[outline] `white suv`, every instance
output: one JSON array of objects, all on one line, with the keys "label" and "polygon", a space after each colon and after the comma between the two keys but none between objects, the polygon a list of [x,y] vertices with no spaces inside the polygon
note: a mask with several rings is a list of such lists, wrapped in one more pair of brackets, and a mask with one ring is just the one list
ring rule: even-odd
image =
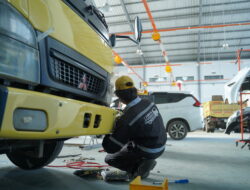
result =
[{"label": "white suv", "polygon": [[152,92],[145,96],[140,96],[143,98],[148,98],[156,104],[162,116],[165,127],[166,125],[166,130],[171,138],[175,140],[180,140],[186,137],[187,133],[188,132],[203,128],[202,118],[201,111],[201,104],[192,94],[183,92]]}]

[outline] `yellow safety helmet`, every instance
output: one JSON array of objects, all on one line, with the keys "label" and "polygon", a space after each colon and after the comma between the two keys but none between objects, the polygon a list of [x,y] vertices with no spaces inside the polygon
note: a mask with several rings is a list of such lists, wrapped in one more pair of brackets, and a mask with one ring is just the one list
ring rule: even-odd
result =
[{"label": "yellow safety helmet", "polygon": [[126,90],[124,89],[134,88],[134,83],[132,79],[128,76],[122,76],[120,77],[116,80],[115,85],[116,90]]}]

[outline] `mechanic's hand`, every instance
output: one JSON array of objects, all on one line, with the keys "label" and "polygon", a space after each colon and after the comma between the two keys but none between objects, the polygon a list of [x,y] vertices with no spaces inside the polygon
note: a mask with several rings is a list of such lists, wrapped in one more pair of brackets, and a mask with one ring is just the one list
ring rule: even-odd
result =
[{"label": "mechanic's hand", "polygon": [[117,122],[115,120],[114,124],[113,129],[112,127],[111,133],[115,133],[115,131],[116,131],[118,127],[117,126]]},{"label": "mechanic's hand", "polygon": [[118,121],[120,120],[121,114],[118,112],[117,112],[114,123],[114,125],[111,132],[114,133],[119,127]]}]

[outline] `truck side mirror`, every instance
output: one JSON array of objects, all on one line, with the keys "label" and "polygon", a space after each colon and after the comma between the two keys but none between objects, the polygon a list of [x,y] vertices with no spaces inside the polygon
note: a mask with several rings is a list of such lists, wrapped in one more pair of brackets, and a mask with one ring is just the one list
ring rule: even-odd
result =
[{"label": "truck side mirror", "polygon": [[111,47],[115,47],[116,43],[116,35],[115,34],[111,34],[110,39],[110,41]]},{"label": "truck side mirror", "polygon": [[140,20],[138,16],[135,18],[134,24],[134,28],[135,32],[134,30],[135,38],[135,39],[139,44],[141,40],[142,30],[142,25]]},{"label": "truck side mirror", "polygon": [[134,39],[129,36],[118,35],[112,34],[111,35],[109,41],[110,39],[110,43],[112,47],[115,47],[116,42],[116,38],[125,38],[130,40],[137,44],[139,44],[141,40],[142,30],[142,25],[140,20],[138,16],[135,18],[134,29],[135,39]]}]

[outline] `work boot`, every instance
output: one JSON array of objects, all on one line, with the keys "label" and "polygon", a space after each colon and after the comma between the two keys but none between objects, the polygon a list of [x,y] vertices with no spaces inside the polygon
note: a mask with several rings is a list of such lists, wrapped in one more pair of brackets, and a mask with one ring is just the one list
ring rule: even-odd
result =
[{"label": "work boot", "polygon": [[142,161],[139,165],[137,169],[134,174],[135,178],[137,176],[141,176],[142,179],[144,179],[148,177],[150,173],[151,170],[153,170],[157,162],[153,159],[144,159],[146,160],[142,160]]},{"label": "work boot", "polygon": [[102,171],[101,174],[102,178],[103,176],[103,180],[108,181],[128,181],[130,180],[130,176],[129,173],[128,173],[125,171],[118,170],[115,170],[111,171]]}]

